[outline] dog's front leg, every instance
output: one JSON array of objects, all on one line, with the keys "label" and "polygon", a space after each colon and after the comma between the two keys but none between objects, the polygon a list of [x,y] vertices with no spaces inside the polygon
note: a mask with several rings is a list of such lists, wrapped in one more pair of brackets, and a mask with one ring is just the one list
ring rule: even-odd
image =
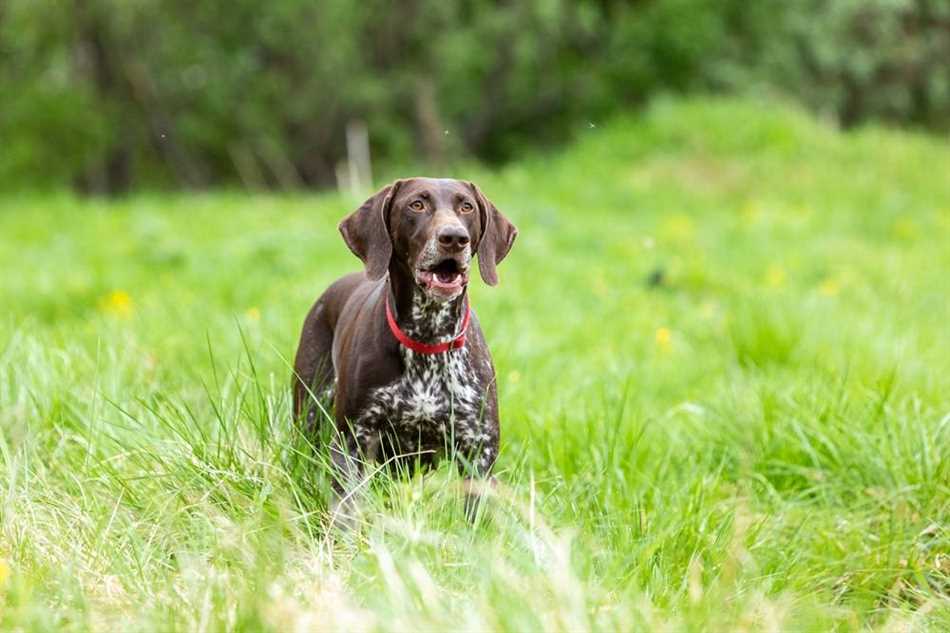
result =
[{"label": "dog's front leg", "polygon": [[330,453],[332,464],[332,497],[330,506],[331,512],[331,525],[340,527],[348,531],[356,527],[358,519],[358,507],[356,498],[361,482],[363,469],[358,444],[354,438],[348,438],[337,435],[330,443]]},{"label": "dog's front leg", "polygon": [[489,495],[495,484],[495,479],[490,474],[498,453],[498,445],[497,440],[489,440],[483,443],[475,444],[464,441],[457,442],[456,451],[456,460],[460,473],[463,477],[464,508],[466,517],[474,523],[483,500]]}]

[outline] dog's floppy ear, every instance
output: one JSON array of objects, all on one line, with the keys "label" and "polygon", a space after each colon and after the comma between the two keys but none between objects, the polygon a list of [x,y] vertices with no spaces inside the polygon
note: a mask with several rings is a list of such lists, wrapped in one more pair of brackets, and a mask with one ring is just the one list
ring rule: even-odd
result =
[{"label": "dog's floppy ear", "polygon": [[364,262],[368,279],[375,281],[383,277],[388,270],[392,253],[392,242],[389,234],[387,218],[390,205],[401,183],[397,181],[385,187],[363,203],[358,209],[346,217],[338,226],[345,242],[352,252]]},{"label": "dog's floppy ear", "polygon": [[486,284],[493,286],[498,283],[496,267],[509,252],[518,233],[517,228],[504,216],[497,209],[482,193],[474,183],[468,184],[474,192],[479,209],[482,232],[477,248],[478,262],[481,275]]}]

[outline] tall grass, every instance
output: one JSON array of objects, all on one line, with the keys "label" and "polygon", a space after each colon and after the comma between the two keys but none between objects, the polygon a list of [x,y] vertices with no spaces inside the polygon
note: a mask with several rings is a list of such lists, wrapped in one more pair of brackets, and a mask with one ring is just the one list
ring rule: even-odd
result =
[{"label": "tall grass", "polygon": [[522,230],[497,289],[473,288],[474,301],[496,359],[503,424],[499,485],[474,526],[466,522],[454,467],[412,477],[380,471],[360,489],[361,527],[348,535],[327,530],[326,450],[290,423],[289,362],[308,303],[334,278],[356,266],[337,236],[334,223],[356,203],[335,196],[143,195],[111,203],[52,195],[0,198],[0,301],[6,308],[0,328],[0,628],[33,630],[828,630],[942,630],[950,627],[950,335],[946,325],[950,262],[950,147],[938,141],[876,129],[841,134],[774,103],[696,101],[656,104],[647,115],[601,125],[565,155],[530,157],[498,174],[469,173]]}]

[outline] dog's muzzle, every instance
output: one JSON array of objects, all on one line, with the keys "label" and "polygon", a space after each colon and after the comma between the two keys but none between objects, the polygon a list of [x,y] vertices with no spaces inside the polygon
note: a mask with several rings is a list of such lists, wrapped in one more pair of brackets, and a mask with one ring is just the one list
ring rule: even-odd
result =
[{"label": "dog's muzzle", "polygon": [[454,254],[445,254],[441,241],[436,245],[437,239],[430,240],[420,259],[420,264],[416,267],[415,276],[417,284],[432,296],[444,300],[452,300],[460,294],[468,284],[471,255],[466,236],[466,243]]}]

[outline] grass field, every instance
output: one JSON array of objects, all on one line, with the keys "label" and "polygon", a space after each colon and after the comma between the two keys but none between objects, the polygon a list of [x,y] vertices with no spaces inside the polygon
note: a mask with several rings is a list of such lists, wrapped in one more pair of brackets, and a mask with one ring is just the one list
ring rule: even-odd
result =
[{"label": "grass field", "polygon": [[361,500],[366,525],[349,537],[325,533],[326,473],[289,419],[289,366],[303,317],[316,295],[334,278],[357,267],[334,226],[357,202],[337,196],[139,195],[113,203],[51,194],[0,199],[0,630],[567,630],[950,630],[950,145],[935,139],[872,128],[844,134],[773,102],[659,102],[643,115],[585,128],[579,143],[558,154],[535,154],[497,173],[465,171],[522,230],[496,289],[477,284],[471,293],[497,363],[503,427],[498,492],[475,527],[465,521],[453,467],[411,479],[378,475]]}]

